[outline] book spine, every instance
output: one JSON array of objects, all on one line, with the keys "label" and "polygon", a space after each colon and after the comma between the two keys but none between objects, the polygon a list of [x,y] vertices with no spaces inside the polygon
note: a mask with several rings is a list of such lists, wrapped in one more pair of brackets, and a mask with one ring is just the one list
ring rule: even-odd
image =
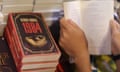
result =
[{"label": "book spine", "polygon": [[14,44],[14,48],[16,52],[15,52],[17,56],[17,58],[19,61],[20,63],[22,59],[22,57],[20,55],[19,51],[19,47],[17,38],[16,38],[14,33],[15,33],[10,24],[7,24],[8,31],[10,35],[11,40],[12,38],[13,43],[11,44]]},{"label": "book spine", "polygon": [[14,47],[13,43],[14,44],[11,37],[7,27],[5,29],[5,37],[8,43],[8,45],[12,54],[14,61],[18,71],[19,71],[21,66],[20,66],[19,62],[19,58],[18,60],[16,52],[14,48]]},{"label": "book spine", "polygon": [[18,48],[17,45],[16,39],[15,41],[13,34],[12,35],[12,31],[11,33],[8,26],[8,32],[10,35],[11,40],[12,42],[14,53],[16,54],[16,58],[18,63],[18,67],[20,68],[22,64],[21,61],[22,60],[21,57],[18,52],[19,52],[17,48]]},{"label": "book spine", "polygon": [[22,48],[22,44],[21,46],[20,40],[18,36],[18,34],[15,26],[14,23],[12,16],[12,14],[9,14],[8,19],[9,17],[8,22],[8,26],[10,29],[12,33],[12,36],[15,38],[13,39],[17,41],[17,47],[18,45],[17,49],[19,50],[17,50],[19,55],[20,55],[21,59],[23,59],[24,54]]}]

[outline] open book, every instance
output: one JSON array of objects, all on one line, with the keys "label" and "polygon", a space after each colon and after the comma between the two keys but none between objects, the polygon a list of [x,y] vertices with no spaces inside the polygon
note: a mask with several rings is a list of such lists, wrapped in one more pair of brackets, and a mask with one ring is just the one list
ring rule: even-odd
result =
[{"label": "open book", "polygon": [[64,2],[63,4],[64,10],[64,14],[66,19],[71,19],[84,31],[88,41],[88,47],[90,54],[95,55],[104,55],[111,54],[111,35],[109,23],[110,20],[113,19],[114,7],[113,9],[114,5],[114,0],[81,0],[79,1],[72,1]]}]

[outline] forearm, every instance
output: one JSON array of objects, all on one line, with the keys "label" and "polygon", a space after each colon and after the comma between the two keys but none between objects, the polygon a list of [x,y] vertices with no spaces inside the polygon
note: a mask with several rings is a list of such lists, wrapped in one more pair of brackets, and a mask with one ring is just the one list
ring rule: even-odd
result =
[{"label": "forearm", "polygon": [[84,53],[80,53],[83,54],[76,57],[75,58],[75,62],[78,72],[91,72],[91,71],[90,58],[88,52]]},{"label": "forearm", "polygon": [[117,60],[116,63],[117,68],[117,72],[120,72],[120,60]]}]

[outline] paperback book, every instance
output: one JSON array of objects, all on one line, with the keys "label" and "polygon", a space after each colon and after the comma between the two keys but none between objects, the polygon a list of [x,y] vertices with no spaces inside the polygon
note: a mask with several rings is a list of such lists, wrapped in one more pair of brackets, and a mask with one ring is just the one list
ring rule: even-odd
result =
[{"label": "paperback book", "polygon": [[0,37],[0,72],[17,72],[17,71],[13,57],[10,50],[9,49],[8,43],[7,42],[5,38],[4,37]]},{"label": "paperback book", "polygon": [[42,16],[42,14],[38,13],[13,13],[9,14],[8,26],[11,25],[11,29],[14,33],[15,37],[18,42],[19,50],[17,51],[21,51],[17,53],[20,53],[22,61],[22,63],[27,62],[45,61],[51,61],[55,60],[55,61],[59,59],[60,53],[59,49],[55,43],[46,25]]},{"label": "paperback book", "polygon": [[67,1],[63,3],[64,11],[64,15],[66,19],[70,19],[72,20],[84,31],[88,41],[88,48],[91,55],[110,55],[111,53],[111,35],[109,23],[112,18],[113,20],[114,8],[114,0],[81,0],[77,1]]}]

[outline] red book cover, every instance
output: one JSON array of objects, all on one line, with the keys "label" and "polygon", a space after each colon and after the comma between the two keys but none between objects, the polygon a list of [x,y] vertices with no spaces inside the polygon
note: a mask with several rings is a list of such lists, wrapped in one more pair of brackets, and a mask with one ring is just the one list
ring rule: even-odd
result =
[{"label": "red book cover", "polygon": [[22,61],[22,63],[27,62],[31,62],[48,61],[53,61],[53,60],[55,61],[59,59],[60,55],[60,51],[57,46],[51,35],[51,34],[47,26],[41,13],[11,13],[10,15],[9,13],[8,23],[9,27],[10,25],[13,32],[14,30],[15,39],[16,39],[18,44],[18,48],[17,48],[19,52],[18,52],[21,57]]}]

